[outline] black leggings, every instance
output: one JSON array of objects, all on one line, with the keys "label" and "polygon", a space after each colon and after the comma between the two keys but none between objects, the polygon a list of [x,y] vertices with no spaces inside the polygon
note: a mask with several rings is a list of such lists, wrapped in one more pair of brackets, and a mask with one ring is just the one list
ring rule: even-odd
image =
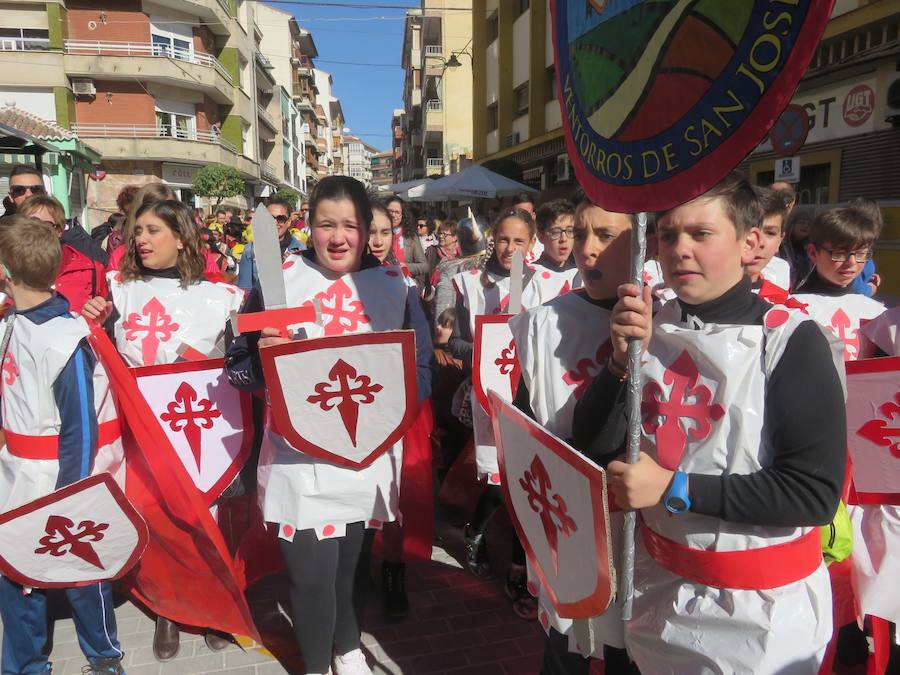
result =
[{"label": "black leggings", "polygon": [[363,522],[347,525],[345,537],[318,540],[313,529],[298,530],[292,542],[278,539],[288,572],[293,627],[302,652],[307,672],[326,673],[331,665],[332,645],[336,654],[343,655],[360,647],[360,622],[364,612],[369,586],[368,564],[375,530],[365,530]]},{"label": "black leggings", "polygon": [[[487,485],[478,500],[470,525],[474,534],[480,534],[485,531],[490,520],[498,509],[504,504],[501,487],[496,485]],[[512,545],[511,563],[519,565],[524,565],[526,561],[523,547],[514,532]]]}]

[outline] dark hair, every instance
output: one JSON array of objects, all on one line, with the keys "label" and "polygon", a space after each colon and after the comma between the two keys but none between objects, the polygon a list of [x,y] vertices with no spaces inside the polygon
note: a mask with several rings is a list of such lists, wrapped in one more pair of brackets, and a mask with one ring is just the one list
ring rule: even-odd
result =
[{"label": "dark hair", "polygon": [[880,236],[884,223],[883,215],[878,203],[874,200],[859,197],[852,200],[849,204],[850,207],[860,210],[870,218],[875,226],[876,230],[876,239]]},{"label": "dark hair", "polygon": [[220,214],[227,215],[227,213],[226,209],[222,208],[218,208],[215,212],[215,216],[217,216]]},{"label": "dark hair", "polygon": [[315,224],[317,206],[323,200],[350,200],[354,205],[359,225],[364,231],[368,230],[372,220],[372,208],[364,185],[359,181],[348,176],[335,176],[326,176],[315,185],[310,195],[309,204],[309,223]]},{"label": "dark hair", "polygon": [[35,175],[42,179],[43,179],[41,172],[34,166],[23,164],[17,164],[12,169],[9,175],[10,180],[11,178],[21,175]]},{"label": "dark hair", "polygon": [[121,276],[124,281],[140,279],[143,274],[143,267],[138,258],[134,232],[137,220],[144,214],[149,212],[154,214],[164,222],[181,242],[183,247],[179,252],[176,261],[176,267],[179,273],[182,287],[186,287],[202,279],[205,268],[205,259],[200,249],[201,244],[198,229],[193,221],[190,208],[178,200],[162,200],[142,203],[136,210],[125,233],[125,252],[120,265]]},{"label": "dark hair", "polygon": [[533,207],[536,203],[536,200],[531,194],[523,192],[518,194],[513,198],[512,205],[523,203],[530,203]]},{"label": "dark hair", "polygon": [[459,227],[457,221],[450,219],[444,219],[439,226],[435,229],[439,232],[444,230],[453,236],[459,236]]},{"label": "dark hair", "polygon": [[111,229],[121,228],[126,220],[126,216],[122,213],[115,213],[110,215],[107,221]]},{"label": "dark hair", "polygon": [[571,202],[565,199],[555,199],[544,204],[537,210],[536,217],[536,221],[538,230],[543,232],[550,228],[558,218],[565,216],[574,216],[575,208]]},{"label": "dark hair", "polygon": [[290,202],[282,198],[273,196],[265,200],[265,206],[280,206],[286,209],[287,213],[290,214],[294,209]]},{"label": "dark hair", "polygon": [[417,228],[413,214],[408,204],[403,199],[396,195],[391,195],[385,202],[386,206],[394,202],[400,202],[402,214],[400,223],[403,237],[410,238],[417,235]]},{"label": "dark hair", "polygon": [[769,188],[780,194],[785,203],[786,207],[789,207],[796,202],[797,196],[796,190],[788,183],[784,183],[780,181],[776,181],[773,185],[782,183],[786,186],[776,189],[771,187]]},{"label": "dark hair", "polygon": [[223,233],[227,236],[231,236],[237,239],[241,239],[243,234],[244,230],[242,223],[236,223],[230,221],[223,226]]},{"label": "dark hair", "polygon": [[762,214],[762,219],[772,216],[779,215],[783,218],[787,215],[788,207],[783,192],[760,186],[756,186],[753,188],[759,202]]},{"label": "dark hair", "polygon": [[445,328],[451,327],[454,325],[456,318],[456,311],[455,307],[448,307],[442,311],[437,318],[436,323],[439,326]]},{"label": "dark hair", "polygon": [[860,208],[852,207],[842,207],[825,211],[819,214],[813,223],[810,234],[810,242],[818,248],[829,243],[833,248],[852,249],[868,247],[872,245],[877,237],[876,226],[869,215]]},{"label": "dark hair", "polygon": [[[758,227],[762,220],[762,209],[753,188],[742,173],[732,171],[708,191],[691,201],[704,200],[722,199],[725,215],[734,225],[738,238],[742,237],[754,227]],[[657,214],[657,221],[669,213],[672,209]]]},{"label": "dark hair", "polygon": [[376,212],[388,218],[389,222],[391,220],[391,216],[387,209],[387,201],[376,198],[370,200],[370,205],[372,213],[372,220]]},{"label": "dark hair", "polygon": [[536,234],[536,224],[530,213],[522,209],[516,208],[511,208],[501,212],[497,217],[492,227],[492,237],[488,249],[484,258],[484,267],[480,279],[481,283],[484,288],[492,288],[495,284],[490,279],[487,274],[487,268],[491,262],[495,260],[496,255],[494,246],[494,242],[498,233],[500,227],[506,220],[514,218],[523,221],[528,228],[530,237],[533,238]]}]

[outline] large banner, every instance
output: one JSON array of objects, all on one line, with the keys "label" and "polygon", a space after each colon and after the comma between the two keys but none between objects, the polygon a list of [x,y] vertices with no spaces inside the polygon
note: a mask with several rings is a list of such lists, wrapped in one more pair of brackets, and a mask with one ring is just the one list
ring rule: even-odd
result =
[{"label": "large banner", "polygon": [[568,153],[579,182],[590,198],[607,209],[622,212],[655,211],[673,207],[705,192],[742,161],[746,155],[758,145],[789,102],[818,44],[830,15],[833,0],[796,0],[792,2],[687,0],[664,2],[649,0],[552,0],[553,31],[558,88]]}]

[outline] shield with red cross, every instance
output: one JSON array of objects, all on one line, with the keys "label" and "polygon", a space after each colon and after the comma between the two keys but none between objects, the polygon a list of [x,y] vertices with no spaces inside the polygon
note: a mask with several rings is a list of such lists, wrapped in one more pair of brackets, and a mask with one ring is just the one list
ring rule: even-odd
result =
[{"label": "shield with red cross", "polygon": [[848,446],[852,463],[852,477],[856,503],[900,505],[900,356],[876,359],[865,359],[846,363],[847,400],[846,405]]},{"label": "shield with red cross", "polygon": [[489,412],[488,390],[493,390],[507,400],[513,400],[521,372],[517,356],[515,343],[508,322],[514,315],[508,314],[475,316],[475,330],[473,348],[472,384],[477,398],[485,411]]},{"label": "shield with red cross", "polygon": [[399,441],[415,419],[418,406],[414,331],[401,330],[336,336],[290,342],[259,349],[271,408],[271,429],[284,437],[293,448],[317,458],[355,469],[364,468]]},{"label": "shield with red cross", "polygon": [[142,393],[193,482],[209,504],[213,503],[235,478],[245,463],[252,449],[254,427],[250,395],[232,387],[225,376],[223,359],[204,359],[137,368],[133,370]]},{"label": "shield with red cross", "polygon": [[603,470],[525,415],[492,390],[488,396],[492,407],[492,422],[497,443],[502,487],[510,516],[528,557],[558,615],[563,618],[582,619],[602,613],[611,601],[616,575],[612,566],[606,481]]},{"label": "shield with red cross", "polygon": [[79,586],[120,578],[134,566],[146,547],[148,540],[147,525],[108,473],[102,473],[79,481],[0,515],[0,573],[23,585],[40,588]]}]

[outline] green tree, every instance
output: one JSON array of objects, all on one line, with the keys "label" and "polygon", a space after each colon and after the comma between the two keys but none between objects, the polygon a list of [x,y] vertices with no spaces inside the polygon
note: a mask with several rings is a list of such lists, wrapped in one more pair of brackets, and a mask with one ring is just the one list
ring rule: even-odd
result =
[{"label": "green tree", "polygon": [[235,168],[220,164],[210,164],[203,167],[197,172],[191,188],[195,195],[215,200],[215,207],[219,206],[224,199],[243,195],[245,190],[245,184],[240,174]]},{"label": "green tree", "polygon": [[275,192],[273,196],[278,199],[284,200],[288,202],[292,205],[292,208],[296,208],[298,198],[300,196],[298,192],[290,188],[282,187]]}]

